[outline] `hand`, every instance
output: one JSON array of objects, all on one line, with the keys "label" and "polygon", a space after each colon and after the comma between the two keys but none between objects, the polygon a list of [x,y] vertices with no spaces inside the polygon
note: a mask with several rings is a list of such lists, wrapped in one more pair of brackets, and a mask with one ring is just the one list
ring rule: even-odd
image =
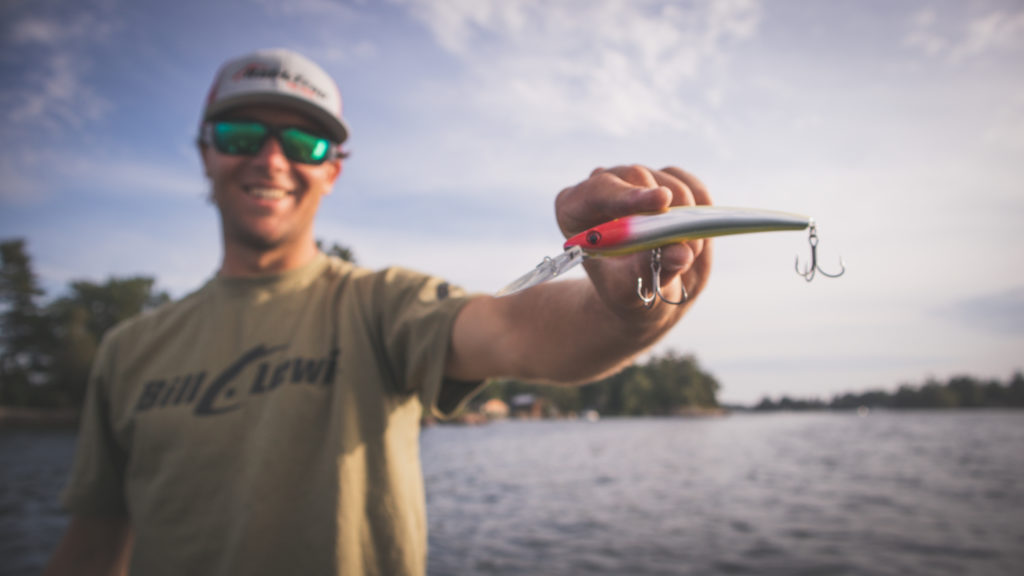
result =
[{"label": "hand", "polygon": [[[657,171],[634,165],[594,170],[588,179],[561,192],[556,199],[556,215],[561,231],[567,238],[603,222],[633,214],[663,212],[671,206],[710,205],[711,200],[706,188],[696,177],[676,167],[667,167]],[[661,291],[666,298],[675,301],[682,299],[683,284],[689,299],[683,306],[670,306],[660,303],[654,307],[661,312],[650,319],[670,317],[672,322],[682,316],[707,283],[711,261],[711,239],[697,239],[662,247]],[[651,289],[650,251],[627,256],[586,259],[584,265],[599,296],[612,310],[629,312],[644,307],[636,293],[638,277],[643,279],[645,288]]]},{"label": "hand", "polygon": [[[684,305],[674,306],[662,302],[647,311],[636,293],[638,277],[642,277],[646,288],[651,282],[650,251],[622,257],[590,258],[583,262],[591,279],[542,284],[506,297],[474,298],[461,311],[453,327],[444,373],[449,379],[471,381],[495,376],[563,383],[588,383],[611,374],[659,340],[684,314],[707,282],[711,259],[711,245],[706,239],[662,247],[661,290],[666,298],[680,301],[684,282],[690,299]],[[595,170],[587,180],[561,191],[556,200],[556,214],[561,231],[567,238],[609,220],[634,214],[665,211],[672,205],[711,204],[705,186],[695,177],[675,167],[656,171],[638,166],[623,166]]]}]

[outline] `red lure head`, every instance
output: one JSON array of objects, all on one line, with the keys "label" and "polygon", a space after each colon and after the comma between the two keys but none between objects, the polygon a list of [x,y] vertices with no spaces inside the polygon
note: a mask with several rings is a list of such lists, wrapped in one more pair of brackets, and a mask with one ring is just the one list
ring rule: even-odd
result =
[{"label": "red lure head", "polygon": [[574,246],[578,246],[586,252],[599,252],[616,248],[629,239],[629,225],[626,219],[616,219],[588,229],[570,238],[564,243],[563,248],[568,249]]}]

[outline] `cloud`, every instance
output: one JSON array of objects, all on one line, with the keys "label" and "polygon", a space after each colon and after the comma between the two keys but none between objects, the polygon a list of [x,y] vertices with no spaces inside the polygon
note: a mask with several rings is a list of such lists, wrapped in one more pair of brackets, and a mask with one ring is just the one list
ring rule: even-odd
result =
[{"label": "cloud", "polygon": [[982,55],[992,51],[1007,49],[1017,49],[1024,46],[1024,9],[1015,13],[1009,14],[1000,11],[973,20],[969,22],[966,34],[962,41],[953,48],[950,54],[950,59],[955,62]]},{"label": "cloud", "polygon": [[904,44],[917,49],[929,56],[937,56],[945,52],[950,42],[934,30],[938,17],[934,10],[926,9],[912,15],[909,29],[904,39]]},{"label": "cloud", "polygon": [[251,2],[260,6],[269,13],[309,15],[325,18],[348,18],[353,16],[354,10],[345,4],[332,0],[290,0],[284,3],[277,0],[250,0]]},{"label": "cloud", "polygon": [[25,166],[17,159],[7,155],[0,157],[0,182],[4,182],[0,187],[0,204],[22,205],[34,203],[44,196],[45,186],[40,182],[29,172],[25,170]]},{"label": "cloud", "polygon": [[108,15],[92,13],[79,13],[52,19],[30,16],[14,22],[5,47],[15,58],[27,65],[27,70],[22,76],[23,82],[9,83],[1,89],[4,101],[12,103],[8,108],[7,119],[13,123],[44,125],[53,128],[64,126],[77,126],[102,118],[113,106],[90,86],[86,79],[94,64],[87,55],[91,47],[108,40],[118,28],[116,20]]},{"label": "cloud", "polygon": [[70,183],[76,183],[105,196],[129,195],[134,197],[141,196],[203,198],[208,188],[194,166],[185,166],[170,164],[165,161],[154,163],[111,156],[100,155],[89,157],[65,158],[61,165],[62,176]]},{"label": "cloud", "polygon": [[14,45],[39,45],[60,48],[83,43],[91,43],[108,40],[118,28],[116,21],[107,14],[97,14],[85,12],[69,15],[61,21],[33,16],[29,16],[14,24],[10,39]]},{"label": "cloud", "polygon": [[1000,10],[969,18],[961,30],[943,30],[944,24],[938,13],[929,8],[912,15],[904,40],[904,44],[929,56],[943,59],[954,64],[1004,51],[1017,51],[1024,48],[1024,9],[1011,12]]},{"label": "cloud", "polygon": [[584,130],[619,135],[650,128],[685,129],[698,123],[699,110],[716,107],[723,96],[715,81],[728,56],[730,44],[750,39],[756,33],[760,18],[760,4],[754,0],[724,0],[684,7],[672,3],[603,0],[551,3],[527,0],[513,1],[493,0],[472,2],[417,0],[392,0],[404,7],[432,33],[438,45],[465,66],[462,82],[437,96],[468,104],[475,113],[513,129],[528,124],[556,134]]},{"label": "cloud", "polygon": [[55,22],[36,18],[29,18],[16,25],[11,35],[11,41],[15,44],[36,44],[51,45],[56,43],[62,37],[62,29]]},{"label": "cloud", "polygon": [[73,193],[78,194],[86,193],[104,197],[132,196],[201,198],[206,195],[208,187],[195,165],[188,162],[169,163],[165,157],[155,162],[126,156],[122,153],[99,150],[88,152],[53,149],[18,150],[12,155],[0,160],[0,203],[27,204],[43,201],[55,194]]},{"label": "cloud", "polygon": [[1012,289],[998,293],[985,295],[961,301],[953,305],[946,314],[973,327],[998,334],[1024,336],[1024,286],[1019,286]]},{"label": "cloud", "polygon": [[1014,94],[1008,94],[1005,102],[993,110],[996,119],[990,124],[984,134],[985,141],[1000,149],[1007,150],[1012,154],[1021,154],[1024,150],[1024,90]]},{"label": "cloud", "polygon": [[319,61],[323,63],[346,64],[369,60],[377,56],[379,51],[376,45],[367,41],[358,41],[351,45],[343,45],[335,41],[329,45],[318,48],[315,52]]},{"label": "cloud", "polygon": [[85,123],[99,119],[112,109],[112,105],[85,83],[83,76],[90,66],[84,59],[69,52],[57,51],[41,67],[42,71],[29,81],[36,89],[23,91],[16,100],[20,102],[8,112],[8,120],[17,123],[41,124],[53,127],[62,125],[80,126]]}]

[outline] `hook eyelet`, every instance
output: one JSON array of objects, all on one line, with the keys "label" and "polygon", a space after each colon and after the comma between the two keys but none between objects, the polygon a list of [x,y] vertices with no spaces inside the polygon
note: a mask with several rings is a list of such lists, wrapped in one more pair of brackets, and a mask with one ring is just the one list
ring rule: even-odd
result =
[{"label": "hook eyelet", "polygon": [[687,302],[689,298],[685,286],[681,282],[682,294],[682,298],[677,301],[668,300],[661,291],[660,284],[661,260],[661,248],[658,247],[651,250],[651,268],[652,276],[651,283],[653,288],[649,294],[646,294],[643,288],[643,281],[642,277],[638,277],[637,282],[637,294],[646,309],[650,309],[659,300],[671,305],[681,305]]},{"label": "hook eyelet", "polygon": [[809,229],[809,235],[808,239],[811,249],[811,264],[801,271],[799,265],[799,256],[797,256],[795,263],[795,270],[800,275],[808,282],[812,281],[817,273],[829,278],[837,278],[841,276],[845,273],[845,262],[840,257],[840,271],[837,273],[830,273],[822,270],[817,262],[817,252],[818,238],[816,229],[816,225],[812,222]]}]

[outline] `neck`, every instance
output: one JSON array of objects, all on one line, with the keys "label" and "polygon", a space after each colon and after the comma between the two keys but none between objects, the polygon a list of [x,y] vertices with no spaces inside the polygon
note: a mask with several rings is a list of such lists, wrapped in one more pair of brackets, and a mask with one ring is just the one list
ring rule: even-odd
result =
[{"label": "neck", "polygon": [[218,275],[228,277],[247,277],[260,276],[285,272],[299,268],[312,261],[318,251],[312,238],[295,246],[282,246],[269,249],[258,249],[253,247],[225,244],[224,258]]}]

